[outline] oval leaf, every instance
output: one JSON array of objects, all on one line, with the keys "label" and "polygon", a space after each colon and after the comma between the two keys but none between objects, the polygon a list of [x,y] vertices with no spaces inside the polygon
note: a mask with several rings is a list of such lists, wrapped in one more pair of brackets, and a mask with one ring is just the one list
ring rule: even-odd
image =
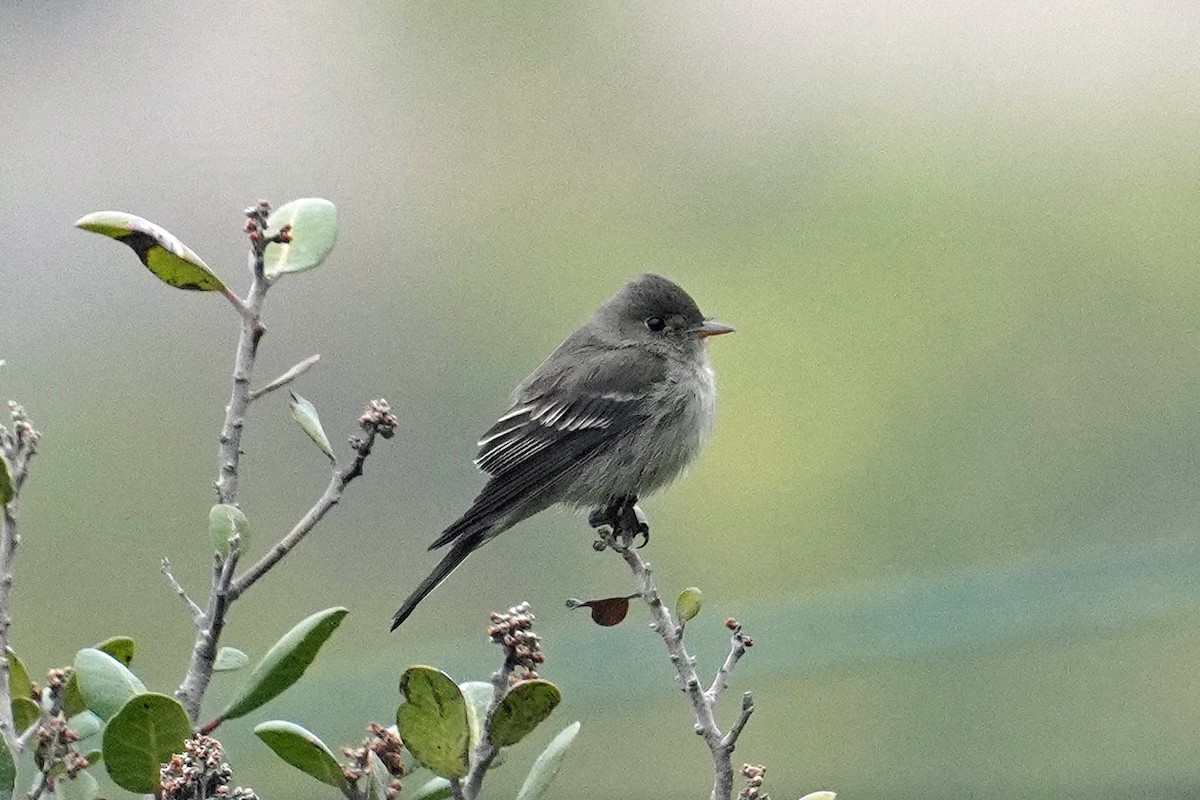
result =
[{"label": "oval leaf", "polygon": [[14,699],[21,698],[31,699],[33,695],[33,685],[26,667],[21,660],[11,648],[7,648],[6,652],[8,664],[9,684],[10,697]]},{"label": "oval leaf", "polygon": [[696,587],[690,587],[683,590],[677,598],[676,609],[677,616],[680,623],[684,623],[692,619],[697,616],[701,609],[703,596],[701,590]]},{"label": "oval leaf", "polygon": [[276,233],[285,225],[291,225],[291,242],[286,244],[268,244],[264,254],[264,268],[268,277],[274,278],[281,274],[301,272],[318,266],[327,256],[335,243],[337,230],[337,218],[335,206],[327,200],[320,198],[302,198],[287,203],[271,213],[267,221],[268,235]]},{"label": "oval leaf", "polygon": [[577,720],[559,733],[538,757],[527,776],[517,796],[517,800],[538,800],[544,793],[558,772],[569,747],[580,729],[580,724]]},{"label": "oval leaf", "polygon": [[103,722],[97,715],[90,711],[86,710],[70,718],[69,723],[69,728],[77,733],[79,741],[84,740],[101,733],[104,726]]},{"label": "oval leaf", "polygon": [[74,778],[70,778],[65,774],[58,777],[55,782],[54,797],[58,800],[96,800],[99,796],[99,785],[97,780],[85,770],[78,772]]},{"label": "oval leaf", "polygon": [[424,666],[414,666],[404,672],[400,681],[400,690],[407,700],[397,708],[397,728],[406,746],[420,762],[436,774],[446,778],[460,778],[466,775],[469,765],[470,730],[466,700],[462,692],[450,677],[439,670]]},{"label": "oval leaf", "polygon": [[108,236],[131,247],[145,266],[162,281],[177,288],[200,291],[225,291],[224,284],[193,251],[165,229],[140,217],[123,212],[103,211],[86,215],[74,223],[76,227]]},{"label": "oval leaf", "polygon": [[227,504],[216,504],[210,509],[209,520],[209,532],[216,551],[224,558],[228,557],[230,548],[230,540],[236,538],[239,542],[239,550],[244,552],[249,543],[250,535],[250,529],[247,517],[238,507]]},{"label": "oval leaf", "polygon": [[405,800],[442,800],[452,796],[453,792],[449,781],[441,777],[434,777],[413,792],[404,794]]},{"label": "oval leaf", "polygon": [[319,416],[315,407],[312,403],[292,391],[290,405],[293,418],[310,438],[333,461],[335,457],[328,439],[319,420]]},{"label": "oval leaf", "polygon": [[16,780],[16,764],[12,753],[4,742],[0,740],[0,799],[9,800],[13,797]]},{"label": "oval leaf", "polygon": [[249,656],[237,649],[232,647],[221,647],[216,657],[213,668],[215,672],[230,671],[241,669],[249,663]]},{"label": "oval leaf", "polygon": [[[108,654],[121,663],[128,667],[133,657],[135,647],[134,640],[128,637],[113,637],[95,645],[95,649]],[[73,671],[64,690],[63,711],[69,718],[73,717],[86,709],[87,705],[80,691],[77,674]]]},{"label": "oval leaf", "polygon": [[[174,754],[183,752],[183,742],[193,733],[184,708],[173,698],[155,693],[142,693],[130,698],[108,722],[102,738],[103,760],[109,775],[122,789],[141,794],[156,793],[160,788],[160,769]],[[86,679],[81,686],[87,687]]]},{"label": "oval leaf", "polygon": [[254,728],[254,733],[284,761],[323,783],[343,790],[349,787],[341,766],[332,752],[319,737],[300,726],[290,722],[277,720],[261,723]]},{"label": "oval leaf", "polygon": [[94,647],[96,649],[109,655],[127,667],[131,664],[136,649],[135,642],[131,637],[117,636],[105,640]]},{"label": "oval leaf", "polygon": [[11,702],[11,709],[16,730],[18,735],[40,720],[40,709],[38,703],[29,697],[16,697]]},{"label": "oval leaf", "polygon": [[0,506],[7,505],[12,499],[14,495],[14,489],[11,472],[11,468],[6,458],[0,455]]},{"label": "oval leaf", "polygon": [[492,717],[489,737],[493,745],[501,747],[514,745],[545,720],[561,700],[561,693],[555,685],[545,680],[530,680],[515,684],[503,698]]},{"label": "oval leaf", "polygon": [[138,678],[121,663],[110,655],[95,648],[84,648],[77,653],[74,663],[74,671],[82,698],[87,707],[105,720],[109,720],[135,695],[145,692],[146,688]]},{"label": "oval leaf", "polygon": [[312,662],[320,649],[348,612],[347,608],[335,607],[318,612],[301,621],[272,647],[254,669],[240,693],[219,716],[224,719],[240,717],[266,703],[296,682]]}]

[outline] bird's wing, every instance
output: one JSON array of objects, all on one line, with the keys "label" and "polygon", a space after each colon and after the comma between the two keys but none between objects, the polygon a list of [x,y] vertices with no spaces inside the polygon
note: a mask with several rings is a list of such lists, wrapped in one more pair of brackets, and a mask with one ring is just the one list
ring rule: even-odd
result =
[{"label": "bird's wing", "polygon": [[593,352],[557,374],[534,374],[519,390],[515,404],[481,437],[476,465],[492,476],[470,509],[430,546],[439,547],[478,527],[481,521],[502,512],[580,467],[585,457],[618,431],[637,422],[645,410],[644,402],[652,386],[665,375],[665,365],[657,358],[630,360],[623,351]]}]

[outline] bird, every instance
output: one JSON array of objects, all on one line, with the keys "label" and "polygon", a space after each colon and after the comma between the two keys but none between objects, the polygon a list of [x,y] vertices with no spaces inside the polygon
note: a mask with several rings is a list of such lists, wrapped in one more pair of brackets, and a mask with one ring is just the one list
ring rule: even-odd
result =
[{"label": "bird", "polygon": [[684,289],[661,275],[646,272],[628,282],[607,300],[513,391],[512,405],[480,439],[476,466],[490,477],[468,510],[437,537],[428,549],[450,547],[443,558],[405,600],[392,619],[391,630],[398,628],[422,601],[474,551],[523,520],[554,505],[589,511],[591,525],[618,524],[640,510],[635,503],[676,479],[697,456],[712,427],[716,400],[714,373],[707,354],[707,338],[735,330],[703,313]]}]

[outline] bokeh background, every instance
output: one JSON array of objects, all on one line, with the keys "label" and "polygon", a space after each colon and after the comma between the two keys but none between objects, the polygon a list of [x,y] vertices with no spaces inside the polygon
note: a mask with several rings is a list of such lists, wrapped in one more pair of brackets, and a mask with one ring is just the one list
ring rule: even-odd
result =
[{"label": "bokeh background", "polygon": [[[297,385],[341,441],[367,398],[386,396],[404,420],[323,527],[237,606],[225,640],[254,654],[311,610],[345,603],[353,612],[302,683],[254,716],[222,728],[239,780],[268,797],[330,797],[329,791],[276,761],[248,731],[261,718],[293,718],[333,742],[354,741],[366,719],[390,719],[402,668],[434,663],[461,679],[486,676],[497,656],[482,635],[487,610],[532,601],[564,704],[490,781],[489,796],[511,796],[540,745],[574,718],[584,727],[555,789],[558,798],[707,797],[709,763],[641,608],[620,628],[597,629],[562,599],[628,592],[630,578],[616,558],[591,553],[587,528],[571,514],[543,514],[476,554],[396,636],[385,632],[396,603],[435,561],[424,547],[482,485],[470,463],[476,438],[505,407],[508,390],[623,280],[646,269],[669,274],[739,333],[712,343],[722,397],[715,437],[689,478],[646,505],[656,526],[650,553],[665,591],[700,585],[707,605],[688,633],[706,674],[725,653],[724,617],[738,616],[758,642],[736,673],[733,691],[753,689],[758,710],[734,758],[763,762],[776,800],[833,787],[844,798],[1200,798],[1200,375],[1198,198],[1200,150],[1200,6],[1190,0],[960,3],[932,0],[790,3],[29,2],[1,8],[0,395],[21,399],[45,435],[22,509],[24,530],[13,609],[15,647],[37,669],[64,663],[103,633],[137,637],[139,673],[156,689],[173,689],[185,665],[192,627],[157,571],[164,554],[198,595],[208,577],[207,513],[237,321],[221,297],[178,292],[155,281],[124,248],[70,226],[84,212],[113,208],[146,216],[175,232],[236,288],[247,284],[240,210],[255,199],[325,195],[340,207],[340,243],[321,270],[284,280],[271,295],[258,375],[264,381],[315,351],[323,361]],[[265,549],[325,486],[327,467],[275,395],[252,409],[241,500]],[[212,709],[241,681],[236,673],[216,679]]]}]

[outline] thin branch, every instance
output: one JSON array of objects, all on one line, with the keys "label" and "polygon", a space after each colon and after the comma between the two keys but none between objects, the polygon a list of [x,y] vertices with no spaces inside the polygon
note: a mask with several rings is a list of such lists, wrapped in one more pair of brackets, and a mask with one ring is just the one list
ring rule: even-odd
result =
[{"label": "thin branch", "polygon": [[723,743],[731,752],[742,731],[749,720],[754,711],[754,705],[751,691],[743,693],[741,708],[739,714],[733,725],[723,739]]},{"label": "thin branch", "polygon": [[297,364],[264,386],[250,392],[249,399],[253,401],[270,392],[285,386],[316,364],[320,358],[320,354],[315,354]]},{"label": "thin branch", "polygon": [[606,546],[617,552],[631,569],[642,597],[650,611],[653,622],[651,626],[662,639],[680,682],[692,705],[695,732],[703,738],[710,751],[713,764],[713,787],[710,800],[729,800],[733,790],[733,770],[731,756],[739,736],[753,710],[750,693],[744,695],[741,713],[727,734],[723,733],[717,724],[714,711],[717,699],[728,685],[730,674],[747,647],[752,646],[752,640],[742,635],[740,626],[734,619],[727,620],[726,624],[734,632],[730,652],[707,691],[703,690],[695,666],[695,660],[688,652],[683,640],[684,628],[676,625],[669,610],[662,602],[652,578],[651,568],[630,545],[637,531],[607,529],[600,535]]},{"label": "thin branch", "polygon": [[491,720],[510,687],[510,677],[513,665],[507,659],[502,667],[492,675],[493,695],[482,723],[480,735],[471,759],[471,765],[463,783],[463,796],[468,800],[473,800],[478,797],[484,776],[499,753],[499,748],[491,743]]},{"label": "thin branch", "polygon": [[204,610],[191,599],[184,588],[173,575],[169,558],[163,557],[161,561],[160,570],[168,584],[185,603],[192,615],[194,623],[199,627],[204,622]]},{"label": "thin branch", "polygon": [[463,790],[463,786],[461,780],[452,776],[449,780],[453,797],[457,800],[466,800]]},{"label": "thin branch", "polygon": [[355,451],[355,459],[348,467],[332,471],[329,483],[322,495],[290,531],[253,565],[234,581],[229,588],[230,600],[238,598],[289,553],[307,536],[332,508],[340,502],[346,486],[352,481],[363,474],[364,463],[371,453],[377,435],[389,438],[393,433],[397,422],[388,409],[386,401],[374,400],[359,421],[365,431],[365,436],[352,438],[351,444]]},{"label": "thin branch", "polygon": [[708,699],[714,706],[720,695],[728,686],[730,676],[736,665],[753,641],[742,633],[740,626],[730,626],[733,631],[730,650],[725,660],[714,678],[713,682],[705,693]]}]

